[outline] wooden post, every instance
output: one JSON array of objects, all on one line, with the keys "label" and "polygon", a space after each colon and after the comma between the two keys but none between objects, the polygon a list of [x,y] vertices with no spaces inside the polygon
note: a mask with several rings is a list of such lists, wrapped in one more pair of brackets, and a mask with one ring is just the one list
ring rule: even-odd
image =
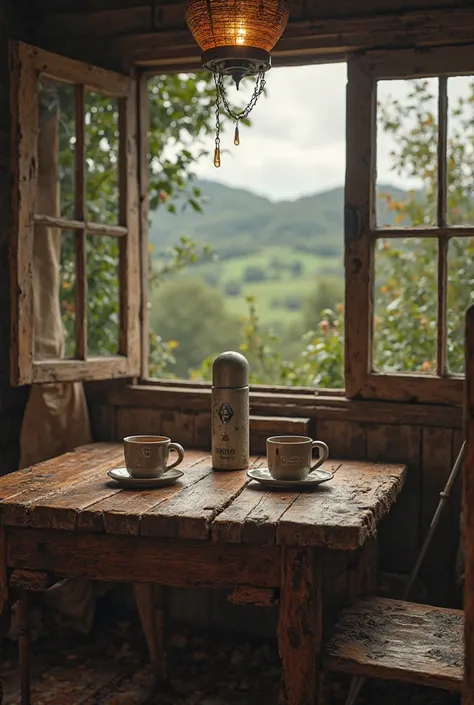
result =
[{"label": "wooden post", "polygon": [[148,232],[149,228],[149,211],[148,207],[149,181],[148,147],[149,147],[148,133],[150,126],[148,83],[149,76],[141,73],[137,81],[138,93],[137,103],[138,107],[138,168],[139,190],[139,210],[140,226],[139,231],[140,253],[140,320],[141,326],[140,330],[141,338],[141,378],[146,380],[149,376],[149,313],[148,309],[149,299],[149,290],[148,281],[150,261]]},{"label": "wooden post", "polygon": [[345,386],[348,397],[357,397],[366,383],[372,360],[373,312],[373,269],[374,247],[368,234],[375,220],[375,191],[374,184],[376,145],[376,81],[366,73],[358,58],[351,57],[347,64],[348,76],[346,100],[347,119],[346,124],[346,172],[344,218],[346,292],[345,297]]},{"label": "wooden post", "polygon": [[464,602],[465,620],[465,668],[463,705],[474,705],[474,306],[470,306],[466,318],[465,381],[465,431],[467,443],[464,470],[463,497],[464,531],[465,572]]},{"label": "wooden post", "polygon": [[21,705],[31,705],[31,692],[30,671],[31,649],[30,612],[30,596],[27,591],[23,591],[18,603],[19,615],[19,633],[18,637],[19,659],[20,671],[21,693]]},{"label": "wooden post", "polygon": [[150,661],[156,686],[166,686],[167,678],[167,665],[165,635],[165,617],[164,590],[163,586],[156,586],[156,594],[153,583],[135,583],[134,588],[136,603],[148,648]]},{"label": "wooden post", "polygon": [[278,635],[279,650],[282,664],[283,677],[282,702],[286,705],[314,705],[317,697],[322,635],[322,561],[317,560],[318,553],[313,549],[283,546],[281,550],[281,564],[282,570]]},{"label": "wooden post", "polygon": [[[76,269],[75,318],[75,356],[83,361],[87,359],[87,265],[86,248],[87,232],[81,229],[75,232],[75,265]],[[75,106],[76,140],[74,148],[75,160],[75,218],[80,221],[85,221],[87,217],[85,198],[86,189],[85,178],[86,149],[85,130],[85,85],[75,85]]]}]

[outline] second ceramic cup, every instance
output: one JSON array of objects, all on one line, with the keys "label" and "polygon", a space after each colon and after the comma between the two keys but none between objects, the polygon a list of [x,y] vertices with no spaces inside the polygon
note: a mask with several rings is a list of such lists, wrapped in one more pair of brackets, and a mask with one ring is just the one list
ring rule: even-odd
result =
[{"label": "second ceramic cup", "polygon": [[[304,480],[308,474],[316,469],[326,461],[329,455],[329,448],[324,442],[315,440],[304,436],[275,436],[267,439],[267,453],[268,469],[273,478],[278,480],[297,481]],[[320,451],[318,460],[314,463],[312,457],[314,447]]]}]

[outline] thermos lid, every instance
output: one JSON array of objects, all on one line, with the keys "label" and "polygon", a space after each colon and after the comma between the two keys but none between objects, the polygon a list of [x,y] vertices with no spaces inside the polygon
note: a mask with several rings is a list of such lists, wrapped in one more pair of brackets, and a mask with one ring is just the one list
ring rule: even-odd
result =
[{"label": "thermos lid", "polygon": [[212,370],[212,383],[214,387],[233,388],[248,387],[249,379],[249,365],[247,359],[241,354],[237,352],[229,351],[221,354],[214,360]]}]

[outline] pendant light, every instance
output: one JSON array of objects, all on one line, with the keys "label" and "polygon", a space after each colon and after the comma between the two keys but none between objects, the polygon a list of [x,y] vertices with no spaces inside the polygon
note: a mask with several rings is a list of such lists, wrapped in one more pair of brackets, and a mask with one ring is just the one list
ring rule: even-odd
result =
[{"label": "pendant light", "polygon": [[[271,68],[271,58],[270,53],[286,27],[289,15],[287,0],[186,0],[186,20],[191,33],[203,52],[202,57],[202,65],[213,73],[216,87],[216,133],[214,159],[214,166],[220,167],[220,113],[222,105],[227,115],[235,122],[234,145],[240,144],[239,123],[249,115],[265,88],[265,73]],[[231,76],[238,90],[242,78],[256,75],[255,89],[247,106],[240,112],[233,110],[227,99],[224,81],[224,76]]]}]

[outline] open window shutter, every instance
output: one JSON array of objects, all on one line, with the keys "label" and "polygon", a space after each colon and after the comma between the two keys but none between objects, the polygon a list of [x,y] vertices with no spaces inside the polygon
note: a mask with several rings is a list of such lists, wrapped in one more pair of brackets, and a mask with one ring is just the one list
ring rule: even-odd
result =
[{"label": "open window shutter", "polygon": [[[134,376],[140,374],[140,274],[137,164],[136,83],[131,78],[59,56],[22,43],[11,43],[12,177],[11,296],[11,380],[14,385],[60,381],[87,380]],[[116,215],[106,212],[111,199],[101,198],[101,182],[113,182],[108,171],[99,167],[86,151],[87,139],[89,152],[101,155],[105,150],[117,175],[110,191],[116,198]],[[69,91],[71,108],[67,116],[74,128],[74,136],[61,146],[58,131],[64,128],[64,121],[54,97],[57,85],[58,94]],[[59,194],[59,174],[73,182],[71,201],[64,214]],[[92,137],[87,131],[93,119],[102,120],[107,129],[98,129]],[[70,243],[69,259],[61,258],[61,245],[67,235]],[[107,281],[117,280],[116,301],[112,302]],[[93,208],[89,203],[88,178],[94,179]],[[87,337],[92,329],[101,345]],[[72,273],[66,281],[61,280],[63,270]],[[102,319],[96,319],[99,299]],[[110,252],[116,253],[116,262],[111,260]],[[102,282],[102,270],[108,274]],[[92,242],[99,244],[95,252]],[[109,146],[112,139],[117,148]]]}]

